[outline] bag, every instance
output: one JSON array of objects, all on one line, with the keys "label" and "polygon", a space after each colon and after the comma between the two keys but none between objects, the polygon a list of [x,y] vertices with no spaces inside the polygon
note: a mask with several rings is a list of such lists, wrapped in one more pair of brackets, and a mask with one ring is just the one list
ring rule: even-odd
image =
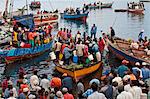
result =
[{"label": "bag", "polygon": [[62,60],[63,56],[63,54],[61,52],[59,55],[59,60]]},{"label": "bag", "polygon": [[56,56],[54,52],[52,52],[49,54],[51,58],[51,60],[55,60],[56,58]]},{"label": "bag", "polygon": [[92,54],[91,53],[88,57],[88,58],[90,61],[94,60],[94,59]]},{"label": "bag", "polygon": [[98,62],[101,61],[101,56],[100,52],[97,52],[96,54],[96,58]]}]

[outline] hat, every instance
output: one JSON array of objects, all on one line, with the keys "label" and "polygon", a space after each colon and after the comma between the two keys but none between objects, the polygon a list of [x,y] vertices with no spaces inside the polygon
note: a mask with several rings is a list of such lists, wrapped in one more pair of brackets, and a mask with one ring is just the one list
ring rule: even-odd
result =
[{"label": "hat", "polygon": [[61,91],[57,91],[56,94],[56,95],[58,98],[62,98],[63,96],[62,92]]},{"label": "hat", "polygon": [[30,99],[35,99],[37,97],[35,95],[31,94],[27,97]]},{"label": "hat", "polygon": [[23,82],[24,84],[28,82],[28,80],[27,79],[23,79]]},{"label": "hat", "polygon": [[8,85],[13,85],[12,81],[8,81]]},{"label": "hat", "polygon": [[124,81],[128,81],[130,79],[130,75],[125,75],[123,78]]},{"label": "hat", "polygon": [[143,67],[144,66],[148,64],[146,62],[142,62]]},{"label": "hat", "polygon": [[140,63],[138,62],[135,63],[136,66],[140,66]]},{"label": "hat", "polygon": [[64,87],[62,90],[64,92],[68,92],[68,89]]},{"label": "hat", "polygon": [[23,88],[23,92],[28,92],[30,90],[27,88]]},{"label": "hat", "polygon": [[144,29],[142,29],[141,32],[144,32]]},{"label": "hat", "polygon": [[61,76],[66,77],[67,75],[67,73],[65,73]]}]

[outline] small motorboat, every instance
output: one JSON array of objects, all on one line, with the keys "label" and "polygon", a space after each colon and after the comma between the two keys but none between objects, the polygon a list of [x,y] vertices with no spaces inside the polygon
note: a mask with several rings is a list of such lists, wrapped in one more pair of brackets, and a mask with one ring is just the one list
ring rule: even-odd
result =
[{"label": "small motorboat", "polygon": [[84,21],[85,22],[88,16],[89,12],[85,12],[87,13],[77,14],[73,14],[61,13],[61,17],[64,19],[69,20],[77,20]]},{"label": "small motorboat", "polygon": [[132,2],[130,3],[128,3],[128,12],[136,14],[144,14],[144,4],[139,2],[138,3]]}]

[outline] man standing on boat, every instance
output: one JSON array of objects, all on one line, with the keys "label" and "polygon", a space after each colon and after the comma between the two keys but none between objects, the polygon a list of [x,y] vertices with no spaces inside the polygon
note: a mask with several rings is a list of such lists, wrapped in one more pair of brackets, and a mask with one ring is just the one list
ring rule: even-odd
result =
[{"label": "man standing on boat", "polygon": [[138,40],[139,42],[143,42],[144,40],[143,41],[143,36],[144,30],[141,30],[141,31],[138,36]]},{"label": "man standing on boat", "polygon": [[94,40],[96,37],[97,28],[95,24],[94,23],[91,29],[91,38],[92,38],[94,34]]}]

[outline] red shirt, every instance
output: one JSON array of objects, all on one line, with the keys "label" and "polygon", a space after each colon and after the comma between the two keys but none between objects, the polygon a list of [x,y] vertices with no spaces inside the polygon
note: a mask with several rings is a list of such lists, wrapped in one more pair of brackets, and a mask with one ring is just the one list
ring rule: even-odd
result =
[{"label": "red shirt", "polygon": [[104,50],[105,44],[103,40],[99,41],[98,40],[98,44],[100,52],[102,52]]},{"label": "red shirt", "polygon": [[74,99],[73,95],[68,93],[64,94],[64,99]]},{"label": "red shirt", "polygon": [[61,86],[61,79],[57,77],[56,77],[52,78],[52,79],[50,83],[50,86],[53,88],[57,87],[60,88]]}]

